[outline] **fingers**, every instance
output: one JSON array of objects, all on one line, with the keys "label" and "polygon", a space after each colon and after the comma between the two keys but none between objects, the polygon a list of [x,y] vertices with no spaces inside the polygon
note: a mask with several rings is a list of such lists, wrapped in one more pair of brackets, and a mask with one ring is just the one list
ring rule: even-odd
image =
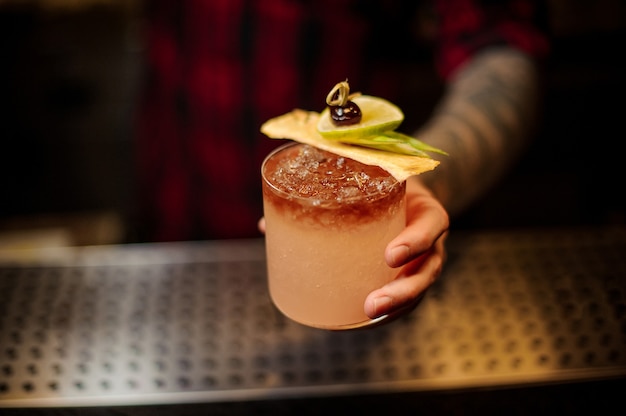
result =
[{"label": "fingers", "polygon": [[259,230],[263,235],[265,232],[265,218],[263,217],[261,218],[260,218],[257,225]]},{"label": "fingers", "polygon": [[364,311],[368,317],[375,318],[387,314],[391,314],[398,310],[409,309],[436,280],[441,272],[445,257],[444,242],[445,236],[443,236],[432,249],[405,265],[395,279],[383,287],[370,293],[366,299],[364,306]]},{"label": "fingers", "polygon": [[407,225],[403,231],[387,245],[385,253],[385,260],[390,267],[399,267],[417,258],[423,253],[431,248],[435,242],[449,229],[449,218],[447,213],[441,204],[429,194],[416,193],[414,194],[407,194]]},{"label": "fingers", "polygon": [[444,244],[449,226],[449,216],[441,204],[418,180],[407,184],[407,224],[403,231],[387,245],[385,253],[385,260],[390,267],[402,267],[396,279],[381,288],[370,293],[365,302],[364,309],[366,314],[372,318],[387,314],[410,309],[437,278],[441,271],[445,256],[445,249]]}]

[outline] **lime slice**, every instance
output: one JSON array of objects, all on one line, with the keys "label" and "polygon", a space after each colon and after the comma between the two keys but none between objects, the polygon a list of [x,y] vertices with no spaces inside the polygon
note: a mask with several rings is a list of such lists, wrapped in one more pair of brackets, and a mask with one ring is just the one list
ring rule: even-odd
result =
[{"label": "lime slice", "polygon": [[[326,139],[318,132],[317,127],[320,117],[320,113],[296,109],[290,112],[266,121],[261,127],[261,132],[271,138],[280,140],[289,139],[335,153],[341,156],[351,158],[365,164],[379,166],[389,172],[399,181],[403,181],[412,176],[436,169],[440,162],[427,156],[423,157],[416,157],[405,152],[400,153],[393,151],[383,151],[367,147],[345,143],[343,141]],[[402,137],[396,136],[395,132],[386,132],[383,138],[370,138],[364,141],[368,143],[394,145],[400,146],[406,141]]]},{"label": "lime slice", "polygon": [[354,138],[368,137],[380,134],[387,131],[393,130],[399,126],[404,119],[404,115],[400,108],[388,101],[378,97],[363,95],[355,97],[351,100],[360,107],[362,115],[361,121],[357,124],[345,126],[336,126],[332,121],[328,107],[324,109],[320,115],[320,119],[317,125],[317,130],[324,138],[340,140],[347,137]]}]

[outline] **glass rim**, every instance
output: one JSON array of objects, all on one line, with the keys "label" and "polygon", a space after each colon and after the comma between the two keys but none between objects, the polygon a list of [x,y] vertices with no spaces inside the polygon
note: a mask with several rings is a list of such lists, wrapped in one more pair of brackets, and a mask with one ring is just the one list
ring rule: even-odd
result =
[{"label": "glass rim", "polygon": [[302,205],[306,204],[321,208],[328,208],[339,207],[364,201],[373,202],[383,199],[393,194],[397,188],[404,185],[406,181],[400,182],[389,173],[385,171],[395,182],[393,186],[389,187],[387,192],[374,192],[369,194],[361,195],[343,199],[324,200],[313,197],[307,197],[285,191],[279,188],[266,177],[265,170],[265,166],[270,159],[279,153],[291,147],[298,146],[313,146],[295,141],[291,141],[281,145],[271,151],[264,159],[261,165],[261,174],[263,182],[270,188],[273,193],[282,198],[287,200],[296,201]]}]

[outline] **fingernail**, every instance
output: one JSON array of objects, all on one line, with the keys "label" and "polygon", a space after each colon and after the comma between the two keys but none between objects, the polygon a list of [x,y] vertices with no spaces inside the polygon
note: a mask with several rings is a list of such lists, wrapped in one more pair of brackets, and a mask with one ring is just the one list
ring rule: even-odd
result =
[{"label": "fingernail", "polygon": [[393,303],[393,299],[392,298],[387,296],[385,296],[374,299],[374,306],[375,316],[377,317],[383,315],[387,313],[391,307]]},{"label": "fingernail", "polygon": [[392,262],[391,262],[390,266],[394,267],[403,264],[409,256],[409,248],[403,245],[402,246],[398,246],[392,249],[390,253]]}]

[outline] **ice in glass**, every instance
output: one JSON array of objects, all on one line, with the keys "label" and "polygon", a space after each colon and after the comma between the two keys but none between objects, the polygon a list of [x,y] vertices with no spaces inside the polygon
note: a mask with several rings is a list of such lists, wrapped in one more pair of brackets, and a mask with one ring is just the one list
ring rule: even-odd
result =
[{"label": "ice in glass", "polygon": [[368,165],[303,144],[288,144],[269,154],[262,166],[264,213],[266,224],[266,243],[268,270],[268,281],[271,298],[280,311],[293,320],[309,326],[330,329],[347,329],[369,325],[373,323],[364,313],[364,301],[368,294],[393,279],[398,271],[387,266],[384,259],[385,246],[405,227],[405,182],[399,182],[380,167]]}]

